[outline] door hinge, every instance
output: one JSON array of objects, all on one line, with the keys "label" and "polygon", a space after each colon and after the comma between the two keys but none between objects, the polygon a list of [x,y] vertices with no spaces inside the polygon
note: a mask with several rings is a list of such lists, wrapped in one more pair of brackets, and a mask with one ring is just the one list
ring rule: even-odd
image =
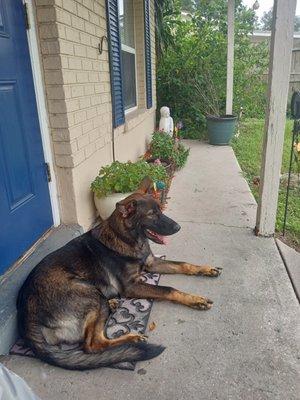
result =
[{"label": "door hinge", "polygon": [[27,3],[24,3],[23,6],[24,12],[25,24],[26,30],[29,30],[30,29],[29,16],[28,11],[28,7]]},{"label": "door hinge", "polygon": [[48,162],[46,162],[45,165],[46,176],[49,183],[50,182],[52,181],[50,166]]}]

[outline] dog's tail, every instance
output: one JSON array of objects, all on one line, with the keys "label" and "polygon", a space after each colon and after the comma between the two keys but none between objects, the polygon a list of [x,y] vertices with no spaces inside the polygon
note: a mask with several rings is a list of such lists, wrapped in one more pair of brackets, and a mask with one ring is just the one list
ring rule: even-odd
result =
[{"label": "dog's tail", "polygon": [[35,350],[37,357],[53,365],[72,370],[82,370],[93,369],[101,367],[110,366],[117,363],[124,362],[133,362],[151,359],[161,354],[166,348],[162,346],[140,342],[139,343],[129,344],[125,344],[108,348],[101,352],[97,353],[86,353],[79,347],[68,349],[62,349],[58,346],[47,345]]}]

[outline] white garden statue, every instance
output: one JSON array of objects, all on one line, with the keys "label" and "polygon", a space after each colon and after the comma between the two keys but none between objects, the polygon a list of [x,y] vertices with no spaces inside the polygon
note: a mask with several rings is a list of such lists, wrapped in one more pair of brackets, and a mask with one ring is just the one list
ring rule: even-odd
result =
[{"label": "white garden statue", "polygon": [[170,111],[169,107],[165,106],[162,106],[160,110],[161,118],[160,116],[159,129],[160,131],[164,131],[165,132],[171,136],[173,136],[174,126],[173,119],[170,115]]}]

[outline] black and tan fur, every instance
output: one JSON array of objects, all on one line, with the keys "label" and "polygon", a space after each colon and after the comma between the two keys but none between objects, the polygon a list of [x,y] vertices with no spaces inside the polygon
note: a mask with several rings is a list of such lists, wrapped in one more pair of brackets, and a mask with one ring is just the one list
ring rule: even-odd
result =
[{"label": "black and tan fur", "polygon": [[40,359],[61,367],[81,370],[106,366],[125,361],[136,361],[150,359],[160,354],[165,347],[145,343],[145,336],[138,334],[127,334],[115,339],[107,339],[104,333],[104,327],[115,298],[121,297],[136,298],[147,298],[173,301],[200,310],[209,309],[213,303],[209,299],[196,295],[187,294],[170,287],[148,285],[140,281],[140,275],[144,271],[172,274],[177,273],[193,275],[219,276],[220,270],[207,266],[198,266],[183,262],[169,261],[154,257],[150,248],[148,238],[157,241],[154,234],[169,235],[177,232],[181,228],[178,224],[163,214],[157,201],[147,193],[148,184],[146,179],[143,188],[116,205],[116,209],[108,219],[95,228],[68,243],[63,247],[44,258],[32,271],[21,288],[17,302],[19,331],[26,343]]}]

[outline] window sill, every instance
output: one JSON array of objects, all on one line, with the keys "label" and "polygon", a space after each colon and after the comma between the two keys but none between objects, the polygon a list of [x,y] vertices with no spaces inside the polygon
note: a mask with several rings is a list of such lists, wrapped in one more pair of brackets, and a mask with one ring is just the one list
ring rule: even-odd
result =
[{"label": "window sill", "polygon": [[146,114],[148,110],[144,108],[137,108],[137,109],[130,111],[125,115],[125,124],[131,121],[136,118],[141,117],[139,116]]},{"label": "window sill", "polygon": [[149,109],[144,108],[140,108],[129,113],[125,116],[125,128],[124,133],[131,130],[132,129],[141,123],[155,111],[153,108]]},{"label": "window sill", "polygon": [[122,125],[116,128],[114,132],[115,132],[115,137],[117,137],[121,134],[126,134],[140,124],[147,118],[151,116],[155,113],[155,109],[153,106],[151,109],[141,108],[134,110],[130,112],[125,115],[125,124]]},{"label": "window sill", "polygon": [[125,118],[128,116],[132,115],[131,114],[136,112],[139,111],[139,108],[136,106],[133,107],[127,110],[125,110]]}]

